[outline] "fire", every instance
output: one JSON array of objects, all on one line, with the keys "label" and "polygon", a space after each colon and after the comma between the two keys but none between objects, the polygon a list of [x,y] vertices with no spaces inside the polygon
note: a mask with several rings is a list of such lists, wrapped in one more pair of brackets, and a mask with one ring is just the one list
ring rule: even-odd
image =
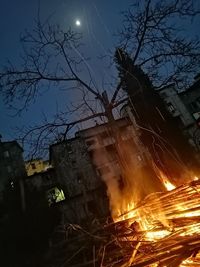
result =
[{"label": "fire", "polygon": [[[171,242],[175,244],[174,249],[175,250],[172,254],[183,249],[183,246],[180,240],[184,237],[187,242],[192,237],[198,236],[200,241],[200,181],[198,177],[194,175],[192,183],[177,187],[159,170],[158,174],[161,181],[168,192],[166,193],[157,193],[150,195],[138,206],[133,200],[127,203],[125,211],[121,212],[118,217],[113,220],[117,222],[126,220],[130,228],[136,221],[139,228],[135,230],[140,232],[140,239],[138,242],[138,247],[134,249],[132,255],[127,263],[122,267],[134,266],[134,261],[144,261],[141,256],[137,255],[140,245],[146,242],[152,242],[153,246],[159,245],[160,246],[165,246],[165,242],[168,243],[171,237]],[[200,261],[200,253],[195,256],[189,256],[186,258],[183,257],[182,263],[179,265],[180,267],[193,266]],[[196,245],[195,241],[189,245],[189,248]],[[159,266],[155,263],[147,266]],[[168,249],[168,253],[170,253],[172,249]],[[139,265],[143,267],[148,265]],[[165,267],[170,265],[161,265]],[[129,238],[131,242],[133,239]],[[168,244],[169,248],[171,243]]]},{"label": "fire", "polygon": [[154,165],[154,168],[157,174],[157,175],[161,182],[163,184],[167,191],[170,191],[176,188],[176,186],[170,182],[169,178],[160,170],[159,169],[159,168]]},{"label": "fire", "polygon": [[167,190],[170,191],[176,188],[174,185],[167,180],[163,180],[165,181],[163,183]]},{"label": "fire", "polygon": [[198,179],[200,178],[196,176],[195,175],[193,180],[196,181],[200,180]]},{"label": "fire", "polygon": [[188,267],[192,266],[190,267],[195,266],[199,266],[200,258],[200,253],[198,253],[195,257],[191,257],[185,260],[181,263],[180,267],[186,267],[186,266]]}]

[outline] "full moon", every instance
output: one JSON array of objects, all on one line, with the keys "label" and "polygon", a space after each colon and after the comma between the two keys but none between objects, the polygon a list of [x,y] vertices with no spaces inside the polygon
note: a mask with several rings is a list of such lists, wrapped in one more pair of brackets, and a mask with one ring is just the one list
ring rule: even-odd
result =
[{"label": "full moon", "polygon": [[75,22],[76,26],[79,26],[77,27],[81,26],[81,21],[77,19]]}]

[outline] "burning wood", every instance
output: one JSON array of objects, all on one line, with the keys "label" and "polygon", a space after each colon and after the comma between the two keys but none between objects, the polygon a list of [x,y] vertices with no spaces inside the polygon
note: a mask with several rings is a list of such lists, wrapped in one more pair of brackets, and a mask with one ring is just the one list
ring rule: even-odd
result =
[{"label": "burning wood", "polygon": [[[114,223],[105,224],[103,228],[99,226],[92,232],[87,232],[77,226],[73,226],[75,231],[81,233],[78,239],[70,241],[66,248],[70,255],[67,261],[67,265],[60,266],[79,266],[124,267],[133,266],[131,267],[150,266],[168,266],[172,267],[179,266],[183,267],[190,266],[200,266],[200,181],[196,180],[178,187],[168,192],[160,193],[154,193],[146,197],[142,203],[136,208],[130,210],[116,218]],[[74,258],[78,258],[80,252],[84,254],[86,260],[84,264],[75,264]],[[69,248],[77,252],[73,258]]]}]

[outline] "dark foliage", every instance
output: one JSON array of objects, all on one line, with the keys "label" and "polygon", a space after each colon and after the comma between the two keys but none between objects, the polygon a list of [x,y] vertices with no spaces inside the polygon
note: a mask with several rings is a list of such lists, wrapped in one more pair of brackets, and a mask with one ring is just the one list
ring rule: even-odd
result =
[{"label": "dark foliage", "polygon": [[143,72],[142,68],[134,64],[134,63],[130,56],[122,49],[117,49],[115,55],[116,62],[119,72],[119,76],[121,80],[122,87],[127,93],[129,97],[129,104],[136,120],[136,122],[141,131],[141,139],[143,143],[149,150],[156,166],[168,175],[177,177],[181,177],[182,170],[186,165],[195,161],[192,149],[186,140],[179,128],[176,119],[170,114],[165,106],[165,104],[154,88],[148,76]]}]

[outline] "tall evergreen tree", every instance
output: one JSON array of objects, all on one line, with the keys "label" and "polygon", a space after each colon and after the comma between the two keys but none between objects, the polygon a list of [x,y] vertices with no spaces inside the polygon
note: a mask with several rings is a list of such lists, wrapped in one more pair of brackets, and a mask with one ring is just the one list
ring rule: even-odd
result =
[{"label": "tall evergreen tree", "polygon": [[152,157],[154,163],[162,172],[171,177],[181,177],[186,166],[190,163],[195,162],[193,151],[189,144],[177,125],[177,120],[169,112],[166,108],[164,102],[161,98],[156,90],[154,90],[152,83],[147,75],[143,71],[141,68],[134,64],[130,56],[122,49],[118,48],[115,53],[115,60],[118,69],[122,87],[129,97],[129,104],[137,124],[141,131],[141,140],[145,147],[147,147]]}]

